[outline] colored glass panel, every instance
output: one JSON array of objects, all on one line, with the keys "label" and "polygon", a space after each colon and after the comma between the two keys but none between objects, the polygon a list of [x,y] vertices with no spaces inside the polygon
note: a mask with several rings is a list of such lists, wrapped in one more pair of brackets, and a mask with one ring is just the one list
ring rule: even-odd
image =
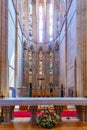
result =
[{"label": "colored glass panel", "polygon": [[29,1],[29,39],[32,39],[32,1]]},{"label": "colored glass panel", "polygon": [[52,40],[53,38],[53,4],[51,3],[49,7],[49,40]]}]

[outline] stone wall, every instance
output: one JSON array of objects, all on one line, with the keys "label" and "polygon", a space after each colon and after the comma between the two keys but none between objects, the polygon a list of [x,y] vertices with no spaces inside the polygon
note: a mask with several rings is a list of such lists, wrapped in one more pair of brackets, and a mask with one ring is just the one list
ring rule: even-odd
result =
[{"label": "stone wall", "polygon": [[[83,97],[83,96],[87,97],[87,61],[87,26],[86,27],[87,23],[87,1],[85,0],[77,0],[79,1],[72,0],[71,3],[70,7],[68,6],[69,7],[67,13],[65,17],[66,17],[64,24],[59,37],[60,47],[59,45],[60,53],[60,85],[61,87],[61,83],[65,85],[65,96],[78,96]],[[65,29],[64,27],[65,25]],[[65,71],[64,69],[65,67]]]},{"label": "stone wall", "polygon": [[[59,69],[60,67],[59,71],[60,69],[59,76],[59,88],[61,88],[62,83],[65,89],[66,86],[66,80],[65,76],[66,78],[66,73],[65,68],[66,70],[65,66],[66,68],[65,63],[66,62],[65,55],[65,50],[66,52],[65,45],[65,23],[64,25],[61,32],[59,42],[59,56],[60,54],[59,58],[60,62],[59,61],[60,64]],[[59,89],[59,96],[60,94],[60,90],[62,89]]]},{"label": "stone wall", "polygon": [[[75,63],[77,60],[76,54],[77,48],[76,49],[77,45],[77,10],[76,12],[77,6],[77,1],[73,0],[67,16],[67,85],[68,89],[71,89],[69,90],[68,91],[68,96],[75,96],[75,86],[76,88],[75,83],[75,76],[74,78],[75,70]],[[73,91],[74,92],[69,92],[69,91]]]},{"label": "stone wall", "polygon": [[[59,43],[60,41],[60,48],[59,46],[60,50],[60,88],[62,83],[65,89],[65,95],[68,96],[74,96],[75,94],[75,77],[74,79],[75,67],[76,53],[77,35],[77,31],[76,33],[77,27],[77,19],[76,15],[77,15],[76,9],[77,5],[76,1],[73,0],[69,9],[67,13],[66,18],[61,31],[60,36]],[[69,92],[68,88],[69,89],[71,89],[69,90],[73,92]],[[73,93],[73,95],[70,94]]]}]

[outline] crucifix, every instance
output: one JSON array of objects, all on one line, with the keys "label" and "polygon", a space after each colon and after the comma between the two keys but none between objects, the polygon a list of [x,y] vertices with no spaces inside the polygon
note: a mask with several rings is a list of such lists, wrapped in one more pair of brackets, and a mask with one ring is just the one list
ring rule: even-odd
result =
[{"label": "crucifix", "polygon": [[[42,90],[43,90],[43,85],[42,85],[42,81],[46,79],[41,77],[41,78],[38,78],[38,80],[40,80],[41,81],[41,85],[40,85],[40,92],[42,93]],[[42,95],[42,94],[41,95]]]}]

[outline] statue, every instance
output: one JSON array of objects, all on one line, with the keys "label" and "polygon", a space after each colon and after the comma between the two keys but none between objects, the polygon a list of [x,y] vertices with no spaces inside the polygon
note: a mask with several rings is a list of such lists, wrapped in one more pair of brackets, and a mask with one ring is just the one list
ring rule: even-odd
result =
[{"label": "statue", "polygon": [[61,97],[64,97],[64,88],[62,83],[61,86]]},{"label": "statue", "polygon": [[54,92],[53,91],[53,83],[50,83],[50,93]]},{"label": "statue", "polygon": [[32,83],[30,83],[30,95],[28,96],[32,97]]}]

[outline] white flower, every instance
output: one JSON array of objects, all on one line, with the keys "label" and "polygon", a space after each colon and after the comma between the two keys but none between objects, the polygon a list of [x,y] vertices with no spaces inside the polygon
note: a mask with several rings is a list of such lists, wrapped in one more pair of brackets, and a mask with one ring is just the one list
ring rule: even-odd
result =
[{"label": "white flower", "polygon": [[55,113],[50,112],[48,108],[45,109],[44,107],[44,112],[43,112],[38,116],[37,116],[36,120],[37,124],[41,126],[42,127],[47,128],[51,128],[55,126],[58,122],[59,118],[60,119],[58,115]]}]

